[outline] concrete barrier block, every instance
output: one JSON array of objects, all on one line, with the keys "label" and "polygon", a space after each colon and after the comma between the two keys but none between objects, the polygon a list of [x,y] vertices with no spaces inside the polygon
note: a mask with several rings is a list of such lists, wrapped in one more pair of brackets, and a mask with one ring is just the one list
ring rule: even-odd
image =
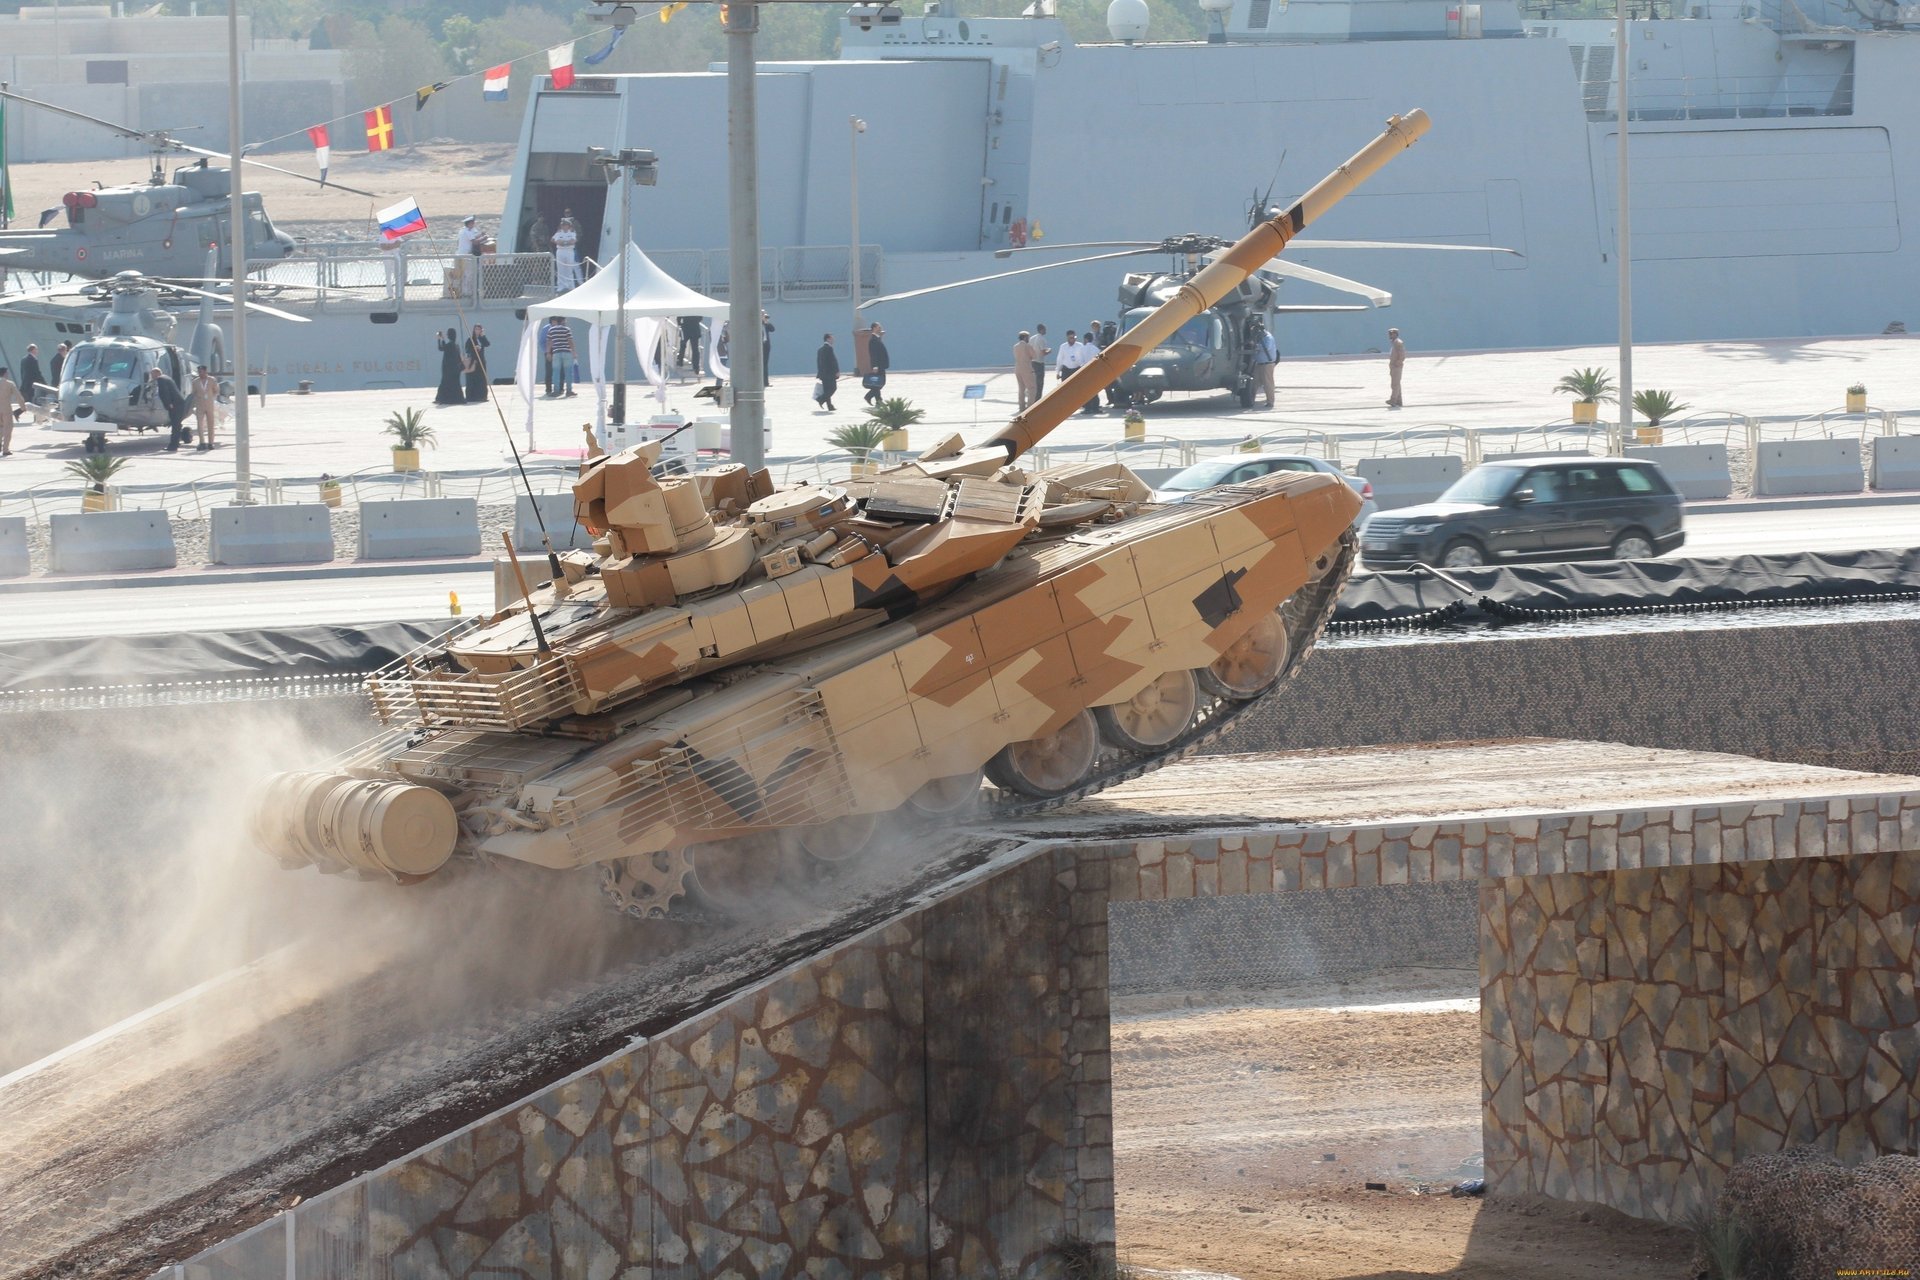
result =
[{"label": "concrete barrier block", "polygon": [[1351,470],[1373,485],[1376,503],[1383,510],[1433,501],[1463,474],[1463,459],[1452,455],[1403,457],[1385,456],[1358,459]]},{"label": "concrete barrier block", "polygon": [[334,557],[334,543],[329,508],[320,503],[215,507],[209,521],[209,562],[224,565],[270,565],[330,562]]},{"label": "concrete barrier block", "polygon": [[[1920,489],[1920,436],[1880,436],[1872,439],[1870,487],[1876,490],[1901,490]],[[0,547],[4,547],[4,535],[0,535]]]},{"label": "concrete barrier block", "polygon": [[359,505],[358,559],[373,560],[479,555],[480,547],[476,498],[433,498],[368,501]]},{"label": "concrete barrier block", "polygon": [[1730,465],[1726,448],[1722,445],[1630,446],[1626,450],[1627,456],[1647,459],[1658,464],[1662,473],[1686,501],[1722,500],[1731,496],[1732,488]]},{"label": "concrete barrier block", "polygon": [[1865,486],[1858,439],[1846,438],[1762,442],[1755,451],[1753,493],[1757,496],[1775,496],[1861,492]]},{"label": "concrete barrier block", "polygon": [[164,511],[123,511],[52,515],[50,522],[50,567],[53,572],[95,573],[174,568],[177,562],[174,538],[169,518]]},{"label": "concrete barrier block", "polygon": [[27,521],[25,517],[0,517],[0,577],[14,577],[27,575],[31,569],[28,546]]},{"label": "concrete barrier block", "polygon": [[[572,492],[536,494],[531,499],[523,492],[515,498],[514,540],[516,549],[529,554],[542,553],[541,522],[556,551],[572,549],[591,549],[592,537],[585,525],[576,521]],[[539,523],[533,518],[536,507],[540,518]]]}]

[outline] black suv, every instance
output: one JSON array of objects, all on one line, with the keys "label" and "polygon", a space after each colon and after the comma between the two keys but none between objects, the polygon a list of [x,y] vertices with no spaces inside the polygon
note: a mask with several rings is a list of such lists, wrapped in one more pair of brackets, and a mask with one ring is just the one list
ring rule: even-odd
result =
[{"label": "black suv", "polygon": [[1580,457],[1571,459],[1520,458],[1481,465],[1455,483],[1434,503],[1386,511],[1369,519],[1362,532],[1362,560],[1367,567],[1380,568],[1422,563],[1454,569],[1500,563],[1606,558],[1639,559],[1661,555],[1684,544],[1683,501],[1653,462],[1641,459]]}]

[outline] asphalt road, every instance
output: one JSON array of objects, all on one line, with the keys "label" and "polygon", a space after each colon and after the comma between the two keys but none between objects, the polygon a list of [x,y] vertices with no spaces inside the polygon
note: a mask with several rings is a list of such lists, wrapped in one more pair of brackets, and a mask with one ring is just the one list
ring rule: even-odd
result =
[{"label": "asphalt road", "polygon": [[[448,592],[457,590],[468,613],[492,608],[491,569],[481,564],[468,571],[370,577],[344,575],[286,581],[227,584],[202,580],[164,586],[0,593],[0,640],[164,633],[323,624],[348,625],[441,617],[448,613]],[[1860,505],[1850,507],[1690,514],[1685,555],[1702,556],[1920,546],[1920,504]]]}]

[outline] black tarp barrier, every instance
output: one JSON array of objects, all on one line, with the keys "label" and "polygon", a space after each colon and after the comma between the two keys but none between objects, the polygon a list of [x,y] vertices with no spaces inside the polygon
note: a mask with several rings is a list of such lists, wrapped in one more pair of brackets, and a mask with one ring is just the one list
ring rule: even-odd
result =
[{"label": "black tarp barrier", "polygon": [[1757,604],[1777,600],[1896,598],[1920,589],[1920,548],[1677,559],[1520,565],[1442,571],[1445,578],[1420,570],[1368,573],[1351,580],[1333,616],[1338,623],[1363,625],[1416,619],[1446,609],[1450,620],[1469,620],[1474,615],[1521,617],[1540,611],[1561,615],[1645,607]]},{"label": "black tarp barrier", "polygon": [[26,641],[0,643],[0,691],[260,677],[280,679],[351,675],[375,670],[417,645],[447,630],[457,619],[442,619],[429,622],[393,622],[356,627],[324,626]]}]

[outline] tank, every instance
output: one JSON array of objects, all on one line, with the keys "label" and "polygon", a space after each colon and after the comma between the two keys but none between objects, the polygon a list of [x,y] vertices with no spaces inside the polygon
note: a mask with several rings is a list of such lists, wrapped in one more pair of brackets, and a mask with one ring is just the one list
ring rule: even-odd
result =
[{"label": "tank", "polygon": [[1215,738],[1297,672],[1321,633],[1354,561],[1358,497],[1335,475],[1281,472],[1165,505],[1123,464],[1022,465],[1030,449],[1158,342],[1278,254],[1292,237],[1427,130],[1424,112],[1407,114],[1296,203],[1217,256],[1190,284],[982,445],[951,436],[910,462],[837,483],[774,487],[766,472],[728,465],[690,475],[661,474],[657,442],[605,455],[591,439],[573,497],[595,548],[520,562],[518,603],[462,625],[369,678],[367,689],[386,732],[322,769],[275,776],[255,801],[256,840],[284,865],[416,883],[455,859],[512,860],[562,872],[595,867],[618,908],[644,918],[726,909],[741,896],[860,857],[885,827],[1021,814],[1063,805],[1181,758]]}]

